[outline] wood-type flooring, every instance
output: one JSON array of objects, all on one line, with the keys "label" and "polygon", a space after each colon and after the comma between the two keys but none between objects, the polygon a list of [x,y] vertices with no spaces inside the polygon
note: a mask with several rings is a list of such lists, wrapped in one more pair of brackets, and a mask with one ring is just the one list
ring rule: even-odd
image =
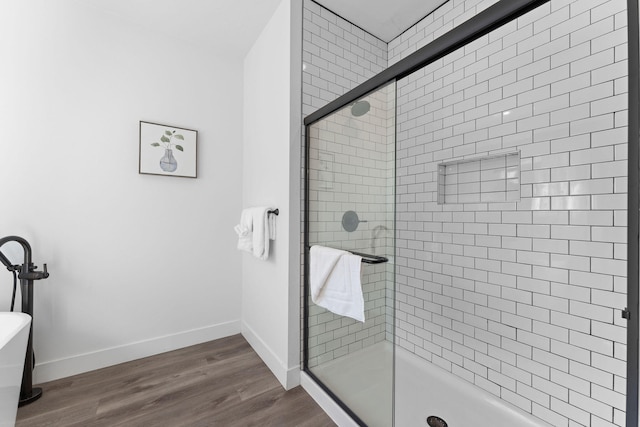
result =
[{"label": "wood-type flooring", "polygon": [[265,426],[282,427],[315,427],[336,426],[331,420],[300,386],[286,392],[277,380],[241,335],[225,338],[42,384],[44,394],[39,400],[18,409],[17,427],[46,426],[160,426],[208,426],[231,427]]}]

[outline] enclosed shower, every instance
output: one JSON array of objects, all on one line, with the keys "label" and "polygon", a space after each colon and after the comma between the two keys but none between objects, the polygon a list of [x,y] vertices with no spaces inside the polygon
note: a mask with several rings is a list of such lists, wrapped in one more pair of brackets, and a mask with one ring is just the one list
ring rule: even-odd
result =
[{"label": "enclosed shower", "polygon": [[[629,62],[638,60],[637,44],[627,34],[637,34],[637,10],[621,0],[603,2],[559,0],[543,1],[450,1],[386,47],[311,1],[305,1],[305,31],[308,104],[317,106],[305,117],[304,230],[305,273],[303,366],[306,374],[359,426],[513,426],[628,426],[638,422],[637,260],[627,265],[628,257],[637,258],[637,141],[629,145],[629,131],[638,133],[637,81],[629,83]],[[362,255],[362,288],[365,304],[365,322],[340,316],[315,305],[308,294],[309,248],[317,244]],[[327,55],[350,71],[364,64],[357,51],[372,61],[367,79],[331,68]],[[337,88],[351,77],[353,85],[327,103],[316,101],[330,97],[316,87]]]}]

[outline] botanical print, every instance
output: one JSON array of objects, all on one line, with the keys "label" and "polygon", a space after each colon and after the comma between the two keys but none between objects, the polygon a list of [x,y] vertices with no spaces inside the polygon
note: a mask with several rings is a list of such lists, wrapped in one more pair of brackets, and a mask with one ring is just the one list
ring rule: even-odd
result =
[{"label": "botanical print", "polygon": [[171,131],[167,129],[160,138],[160,142],[152,142],[150,146],[157,147],[163,146],[165,149],[165,154],[160,160],[160,167],[163,171],[168,172],[174,172],[177,168],[177,161],[173,155],[172,148],[174,145],[176,149],[180,151],[184,151],[183,146],[170,142],[174,138],[181,140],[185,140],[184,139],[183,135],[176,133],[176,130]]},{"label": "botanical print", "polygon": [[196,177],[196,146],[197,132],[192,130],[140,121],[140,156],[139,173],[144,174],[151,174],[190,177]]}]

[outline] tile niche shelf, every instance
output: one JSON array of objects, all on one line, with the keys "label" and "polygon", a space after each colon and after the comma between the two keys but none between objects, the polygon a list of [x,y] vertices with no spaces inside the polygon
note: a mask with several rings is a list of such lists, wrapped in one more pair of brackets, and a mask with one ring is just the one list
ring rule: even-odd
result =
[{"label": "tile niche shelf", "polygon": [[437,200],[438,204],[484,203],[515,202],[520,200],[520,151],[456,160],[438,164],[438,194]]}]

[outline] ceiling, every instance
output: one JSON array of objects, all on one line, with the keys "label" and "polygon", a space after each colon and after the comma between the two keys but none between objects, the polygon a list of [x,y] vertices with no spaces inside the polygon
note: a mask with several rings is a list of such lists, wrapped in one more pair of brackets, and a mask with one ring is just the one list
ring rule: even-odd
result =
[{"label": "ceiling", "polygon": [[159,32],[184,41],[236,57],[244,57],[282,0],[82,0],[82,4],[88,4],[148,30]]},{"label": "ceiling", "polygon": [[388,43],[448,0],[313,0],[326,8],[384,41]]},{"label": "ceiling", "polygon": [[[87,4],[146,29],[162,33],[198,45],[237,57],[244,57],[282,0],[82,0],[82,4]],[[313,0],[387,43],[447,0]]]}]

